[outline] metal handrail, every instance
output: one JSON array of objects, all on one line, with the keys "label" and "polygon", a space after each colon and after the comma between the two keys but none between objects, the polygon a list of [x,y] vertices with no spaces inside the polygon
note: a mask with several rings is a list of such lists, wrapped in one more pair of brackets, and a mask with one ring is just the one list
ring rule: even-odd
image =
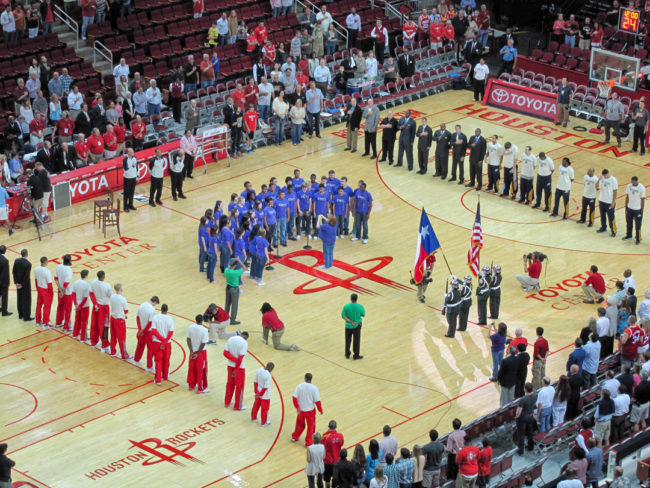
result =
[{"label": "metal handrail", "polygon": [[384,1],[384,12],[386,16],[390,18],[391,14],[395,17],[399,18],[402,25],[405,23],[405,15],[398,9],[393,5],[387,1]]},{"label": "metal handrail", "polygon": [[75,33],[75,39],[76,37],[75,46],[77,50],[79,47],[79,24],[75,20],[56,4],[52,3],[53,9],[53,14],[65,25],[72,31]]},{"label": "metal handrail", "polygon": [[[343,39],[346,47],[348,44],[348,32],[347,28],[342,25],[338,22],[332,16],[332,20],[331,24],[334,25],[334,29],[337,33],[339,35],[339,39]],[[309,0],[294,0],[294,3],[301,5],[304,9],[309,8],[310,11],[315,10],[321,13],[321,9]],[[294,12],[295,10],[295,4],[294,6]]]},{"label": "metal handrail", "polygon": [[113,54],[111,50],[106,46],[102,43],[98,41],[94,41],[93,50],[93,64],[96,65],[97,61],[97,57],[98,55],[102,57],[109,62],[112,70],[113,64]]}]

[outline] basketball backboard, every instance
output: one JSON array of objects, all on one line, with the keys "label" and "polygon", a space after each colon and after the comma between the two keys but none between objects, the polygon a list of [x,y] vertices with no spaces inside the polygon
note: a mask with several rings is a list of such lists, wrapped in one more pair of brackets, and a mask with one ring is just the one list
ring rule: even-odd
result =
[{"label": "basketball backboard", "polygon": [[622,89],[632,91],[637,91],[638,75],[640,71],[640,60],[633,57],[626,56],[622,54],[597,48],[592,48],[591,53],[589,72],[589,80],[595,82],[601,81],[614,80],[617,86]]}]

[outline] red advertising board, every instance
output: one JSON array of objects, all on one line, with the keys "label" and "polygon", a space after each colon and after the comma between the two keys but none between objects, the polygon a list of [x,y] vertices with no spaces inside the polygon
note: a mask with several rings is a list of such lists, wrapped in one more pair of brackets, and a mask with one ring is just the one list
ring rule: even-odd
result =
[{"label": "red advertising board", "polygon": [[548,120],[555,121],[557,117],[556,95],[553,93],[546,92],[510,83],[497,79],[491,78],[489,80],[483,100],[483,104],[497,107]]}]

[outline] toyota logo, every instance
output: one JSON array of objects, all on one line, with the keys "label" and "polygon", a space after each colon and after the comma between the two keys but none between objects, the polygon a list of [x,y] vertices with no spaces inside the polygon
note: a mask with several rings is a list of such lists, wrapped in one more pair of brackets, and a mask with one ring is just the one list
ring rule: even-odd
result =
[{"label": "toyota logo", "polygon": [[507,90],[500,88],[496,89],[491,92],[491,97],[495,102],[500,104],[506,102],[509,96],[509,94]]}]

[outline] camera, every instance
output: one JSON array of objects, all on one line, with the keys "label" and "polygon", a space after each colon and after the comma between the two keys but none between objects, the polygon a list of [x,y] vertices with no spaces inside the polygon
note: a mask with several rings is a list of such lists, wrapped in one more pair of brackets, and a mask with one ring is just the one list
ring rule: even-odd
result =
[{"label": "camera", "polygon": [[536,254],[538,261],[542,262],[547,259],[547,255],[544,254],[540,252],[534,252],[532,253],[525,254],[524,253],[523,258],[531,261]]}]

